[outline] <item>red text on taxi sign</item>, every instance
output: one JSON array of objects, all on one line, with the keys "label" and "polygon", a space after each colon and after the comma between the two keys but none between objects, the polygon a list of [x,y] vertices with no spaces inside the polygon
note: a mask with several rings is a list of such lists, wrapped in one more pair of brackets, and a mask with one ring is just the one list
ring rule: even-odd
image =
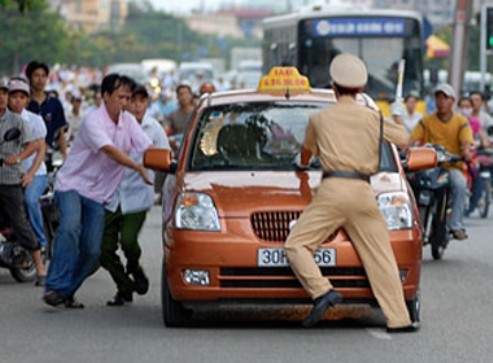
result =
[{"label": "red text on taxi sign", "polygon": [[277,95],[294,95],[309,92],[310,88],[310,84],[307,77],[300,75],[296,67],[275,67],[270,70],[269,74],[261,78],[258,88],[259,92]]}]

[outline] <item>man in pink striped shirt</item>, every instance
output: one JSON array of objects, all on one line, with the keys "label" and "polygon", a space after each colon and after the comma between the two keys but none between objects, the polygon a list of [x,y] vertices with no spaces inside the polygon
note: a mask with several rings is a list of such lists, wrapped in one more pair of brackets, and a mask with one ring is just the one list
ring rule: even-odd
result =
[{"label": "man in pink striped shirt", "polygon": [[101,92],[104,102],[100,107],[87,115],[81,122],[78,135],[63,166],[57,175],[55,187],[55,199],[61,215],[59,230],[55,239],[53,258],[50,264],[46,284],[46,291],[42,299],[49,305],[56,306],[63,303],[70,308],[80,308],[84,306],[74,298],[74,294],[86,278],[96,271],[99,266],[100,247],[104,228],[104,204],[109,200],[121,181],[126,167],[136,170],[147,183],[152,184],[143,165],[132,160],[127,154],[131,151],[142,153],[151,146],[151,141],[143,131],[133,116],[124,110],[130,100],[135,84],[131,78],[112,73],[102,80]]}]

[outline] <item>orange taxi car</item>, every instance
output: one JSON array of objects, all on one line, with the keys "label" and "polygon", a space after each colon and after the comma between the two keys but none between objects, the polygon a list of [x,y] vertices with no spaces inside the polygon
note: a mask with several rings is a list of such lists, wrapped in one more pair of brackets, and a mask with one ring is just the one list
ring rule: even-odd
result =
[{"label": "orange taxi car", "polygon": [[[293,161],[302,144],[309,115],[337,102],[332,90],[310,89],[308,81],[290,68],[290,72],[271,73],[262,80],[258,90],[245,90],[216,93],[203,96],[193,114],[181,146],[178,162],[167,176],[163,192],[163,236],[162,303],[164,323],[168,326],[183,326],[191,322],[194,307],[203,303],[289,303],[310,302],[308,296],[291,271],[282,245],[302,211],[310,202],[321,179],[320,165],[315,160],[307,172],[295,172]],[[434,166],[437,156],[429,150],[415,149],[410,151],[404,166],[394,146],[386,143],[382,148],[380,171],[370,179],[379,206],[386,219],[393,249],[398,263],[406,301],[412,320],[418,321],[420,309],[419,292],[422,251],[422,230],[414,197],[406,180],[405,169],[414,170]],[[323,273],[343,296],[345,302],[376,303],[360,259],[346,233],[341,229],[327,240],[316,253],[315,258]],[[169,160],[158,159],[159,151],[154,150],[154,157],[146,155],[146,165],[162,169],[169,167]],[[368,100],[362,96],[360,102]]]}]

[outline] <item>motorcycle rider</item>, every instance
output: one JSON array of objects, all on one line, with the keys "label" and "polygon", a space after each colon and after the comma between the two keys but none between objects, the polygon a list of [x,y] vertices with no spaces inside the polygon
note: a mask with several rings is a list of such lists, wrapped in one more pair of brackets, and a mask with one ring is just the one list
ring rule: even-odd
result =
[{"label": "motorcycle rider", "polygon": [[[43,216],[41,211],[40,198],[45,190],[47,183],[47,170],[44,161],[46,149],[45,139],[47,131],[42,117],[31,112],[25,108],[29,102],[30,88],[27,82],[19,78],[13,78],[8,82],[9,89],[8,104],[10,111],[19,115],[27,122],[33,137],[36,144],[36,153],[24,161],[24,167],[26,172],[22,178],[22,186],[24,188],[24,202],[29,220],[40,245],[43,250],[47,247],[47,242],[44,229]],[[39,284],[44,283],[39,280]]]},{"label": "motorcycle rider", "polygon": [[41,257],[40,248],[27,218],[24,207],[24,198],[21,184],[24,173],[24,169],[21,162],[28,158],[35,151],[36,147],[34,140],[27,124],[20,116],[13,113],[7,109],[8,89],[7,85],[0,83],[0,136],[2,140],[6,131],[12,128],[18,128],[21,132],[20,138],[14,141],[2,143],[0,146],[0,154],[4,161],[3,165],[0,168],[0,206],[7,217],[22,246],[31,253],[36,269],[37,278],[38,285],[42,285],[46,275],[46,271]]},{"label": "motorcycle rider", "polygon": [[[460,155],[466,160],[471,160],[471,147],[474,143],[471,127],[468,120],[462,115],[453,111],[453,107],[456,99],[456,93],[452,86],[448,84],[441,84],[434,91],[436,106],[437,110],[429,115],[425,116],[414,128],[408,143],[408,147],[419,141],[433,144],[443,146],[447,152]],[[463,170],[462,161],[445,167],[449,170],[451,188],[453,197],[452,214],[449,224],[452,236],[456,239],[463,240],[468,238],[466,231],[463,224],[464,209],[467,192],[467,182],[462,170]]]}]

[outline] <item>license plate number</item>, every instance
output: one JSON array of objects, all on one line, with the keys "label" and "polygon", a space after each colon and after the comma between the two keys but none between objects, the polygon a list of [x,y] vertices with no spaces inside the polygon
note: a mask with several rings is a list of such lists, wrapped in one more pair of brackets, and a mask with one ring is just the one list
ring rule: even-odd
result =
[{"label": "license plate number", "polygon": [[[258,248],[257,262],[257,266],[262,267],[280,267],[289,266],[289,264],[284,248]],[[324,267],[331,266],[336,266],[336,250],[332,248],[321,248],[316,251],[314,257],[316,262],[318,266]]]}]

